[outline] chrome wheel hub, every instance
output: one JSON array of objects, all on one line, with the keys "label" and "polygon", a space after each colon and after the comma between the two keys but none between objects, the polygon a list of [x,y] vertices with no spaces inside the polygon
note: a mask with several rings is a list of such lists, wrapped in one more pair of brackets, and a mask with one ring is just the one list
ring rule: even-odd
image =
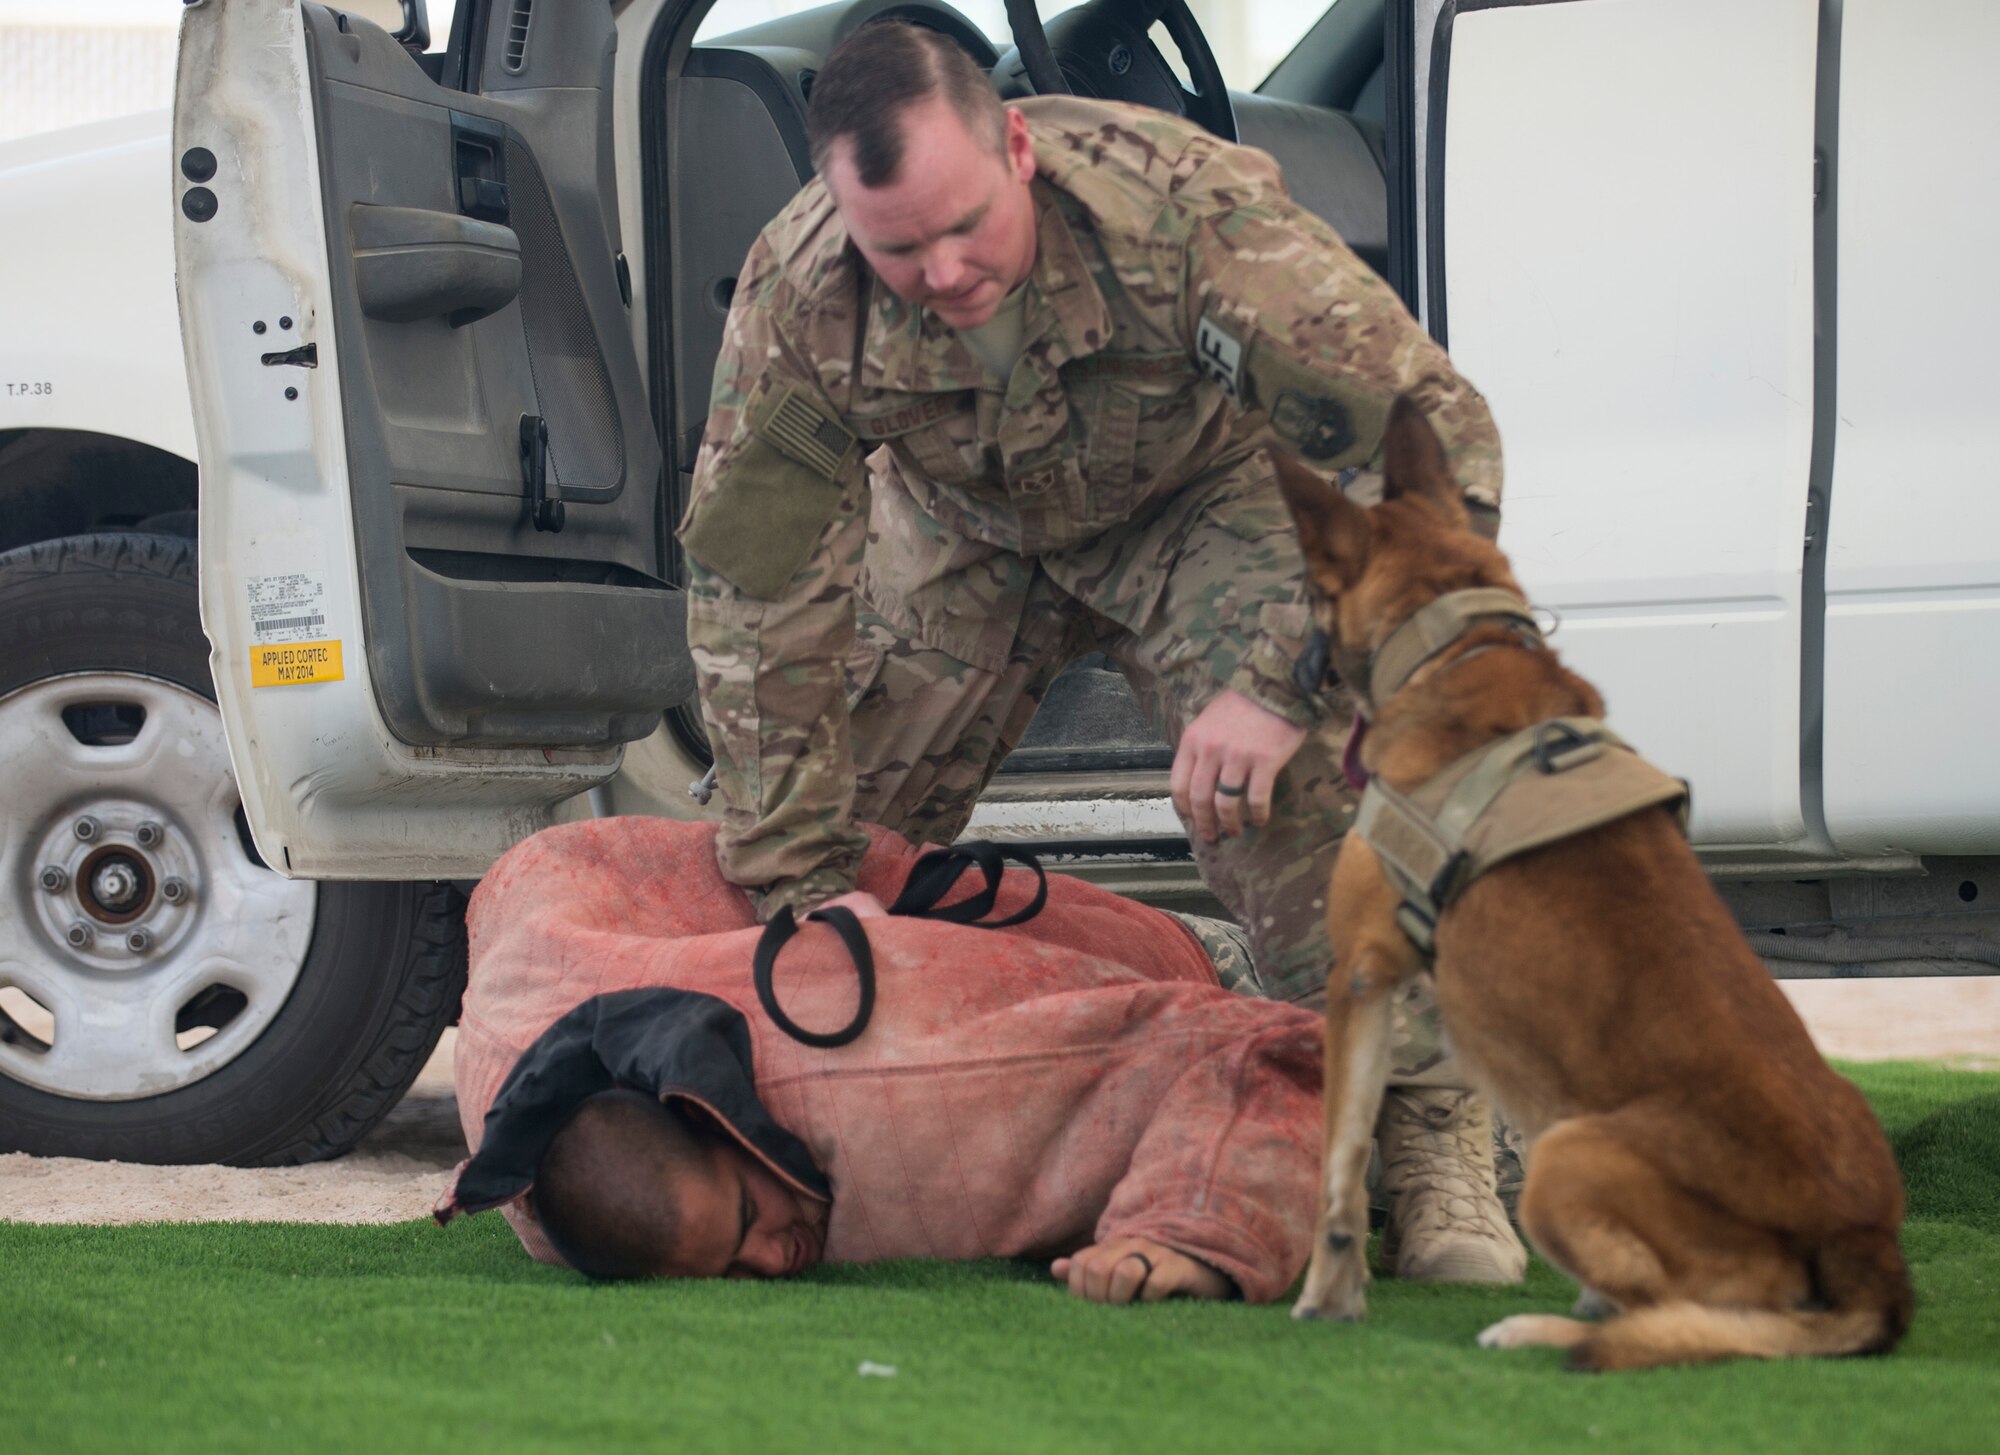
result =
[{"label": "chrome wheel hub", "polygon": [[47,679],[0,698],[0,762],[16,766],[0,804],[0,1074],[51,1093],[86,1100],[123,1100],[163,1094],[202,1079],[232,1061],[268,1027],[290,993],[309,947],[317,902],[316,885],[284,879],[260,865],[239,825],[239,802],[216,707],[202,696],[162,680],[123,673],[89,673]]}]

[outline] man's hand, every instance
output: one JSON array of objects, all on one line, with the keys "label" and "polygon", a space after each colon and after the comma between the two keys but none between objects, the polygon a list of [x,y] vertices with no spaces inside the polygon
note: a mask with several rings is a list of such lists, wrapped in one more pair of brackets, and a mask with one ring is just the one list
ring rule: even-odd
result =
[{"label": "man's hand", "polygon": [[1178,812],[1192,820],[1202,840],[1211,843],[1243,833],[1246,805],[1249,822],[1260,827],[1268,821],[1275,778],[1304,742],[1305,731],[1232,689],[1224,691],[1196,716],[1182,736],[1171,771],[1171,795]]},{"label": "man's hand", "polygon": [[813,906],[814,910],[835,907],[846,908],[853,912],[857,918],[863,920],[887,916],[887,910],[875,896],[864,891],[856,890]]},{"label": "man's hand", "polygon": [[1218,1300],[1233,1297],[1234,1285],[1224,1274],[1186,1255],[1148,1239],[1128,1236],[1085,1248],[1069,1256],[1055,1259],[1050,1268],[1054,1277],[1067,1282],[1071,1294],[1089,1301],[1121,1305],[1136,1301],[1152,1302],[1176,1295]]}]

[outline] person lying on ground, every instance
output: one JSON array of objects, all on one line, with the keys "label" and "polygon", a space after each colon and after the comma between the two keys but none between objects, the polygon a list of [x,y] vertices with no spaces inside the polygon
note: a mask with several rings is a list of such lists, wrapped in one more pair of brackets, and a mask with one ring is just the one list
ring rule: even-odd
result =
[{"label": "person lying on ground", "polygon": [[[1317,1202],[1322,1035],[1313,1013],[1224,991],[1199,944],[1176,919],[1065,876],[1051,876],[1043,911],[1007,931],[890,916],[865,923],[877,989],[865,1030],[843,1045],[807,1045],[785,1033],[759,1001],[752,961],[761,933],[748,897],[716,869],[713,826],[631,818],[561,826],[517,846],[483,882],[468,911],[472,955],[455,1065],[462,1118],[474,1151],[438,1216],[501,1206],[531,1254],[600,1277],[787,1277],[827,1263],[909,1258],[1041,1257],[1076,1296],[1117,1304],[1176,1295],[1278,1299],[1304,1268]],[[831,926],[806,923],[777,957],[770,988],[785,1017],[812,1037],[850,1022],[857,1006],[856,964]],[[895,898],[919,852],[894,834],[874,829],[860,877],[885,902]],[[1022,907],[1035,889],[1031,873],[1012,871],[1001,888],[998,916]]]},{"label": "person lying on ground", "polygon": [[[538,1162],[532,1205],[545,1237],[565,1263],[594,1279],[693,1278],[783,1278],[805,1272],[823,1261],[831,1204],[793,1186],[703,1112],[681,1099],[666,1100],[623,1088],[595,1094],[579,1105]],[[1198,1259],[1144,1236],[1124,1236],[1053,1260],[1052,1273],[1080,1297],[1100,1302],[1155,1301],[1178,1294],[1217,1300],[1235,1295],[1232,1280]]]}]

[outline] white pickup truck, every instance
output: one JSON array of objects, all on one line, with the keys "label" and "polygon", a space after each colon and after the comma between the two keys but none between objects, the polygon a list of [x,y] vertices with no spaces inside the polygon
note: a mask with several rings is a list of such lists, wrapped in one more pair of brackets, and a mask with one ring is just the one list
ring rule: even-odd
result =
[{"label": "white pickup truck", "polygon": [[[1177,108],[1278,156],[1294,191],[1389,279],[1492,401],[1508,450],[1503,546],[1625,735],[1694,787],[1693,837],[1758,947],[1780,974],[1981,973],[2000,965],[2000,671],[2000,492],[1987,440],[2000,318],[1998,11],[1969,0],[1335,0],[1256,93],[1227,90],[1184,3],[1100,0],[1050,19],[1014,0],[1012,36],[993,37],[934,0],[851,0],[693,44],[707,0],[459,0],[448,46],[427,55],[359,17],[299,0],[189,0],[173,119],[140,118],[0,149],[0,1148],[161,1160],[289,1161],[338,1153],[394,1102],[453,1013],[463,964],[460,894],[508,845],[562,814],[697,811],[685,787],[702,772],[673,541],[734,276],[754,232],[808,176],[802,114],[815,67],[854,24],[893,12],[957,37],[1010,93],[1067,87]],[[1074,871],[1184,904],[1200,893],[1163,792],[1165,755],[1109,672],[1072,671],[980,809],[979,832],[1033,840]],[[1185,87],[1148,38],[1156,15],[1181,56]]]}]

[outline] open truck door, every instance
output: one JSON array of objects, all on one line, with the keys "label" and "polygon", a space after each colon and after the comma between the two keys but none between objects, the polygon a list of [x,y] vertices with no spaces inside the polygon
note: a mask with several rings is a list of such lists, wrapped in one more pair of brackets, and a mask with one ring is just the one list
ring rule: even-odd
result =
[{"label": "open truck door", "polygon": [[300,0],[194,0],[183,20],[173,123],[179,303],[201,462],[200,588],[214,678],[247,817],[263,859],[284,874],[337,879],[469,877],[618,768],[623,749],[693,693],[681,595],[666,582],[669,520],[646,385],[633,348],[611,153],[614,26],[608,3],[541,5],[530,29],[508,27],[509,7],[472,7],[443,70],[466,89],[441,84],[390,34],[362,19]]},{"label": "open truck door", "polygon": [[1415,80],[1417,295],[1428,327],[1487,394],[1504,436],[1508,479],[1502,540],[1533,599],[1559,613],[1564,654],[1603,689],[1614,722],[1659,764],[1694,781],[1693,830],[1705,853],[1832,855],[1817,809],[1818,614],[1805,566],[1825,537],[1808,510],[1827,463],[1816,431],[1831,404],[1815,339],[1816,244],[1829,221],[1816,208],[1815,142],[1822,67],[1815,0],[1564,0],[1402,0]]}]

